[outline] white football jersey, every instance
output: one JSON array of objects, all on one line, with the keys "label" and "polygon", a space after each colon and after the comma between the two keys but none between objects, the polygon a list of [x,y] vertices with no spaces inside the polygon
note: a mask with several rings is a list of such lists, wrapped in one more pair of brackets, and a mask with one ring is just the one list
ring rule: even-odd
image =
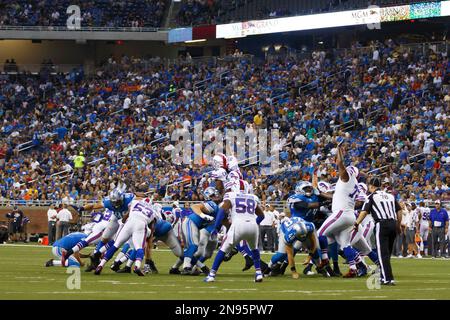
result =
[{"label": "white football jersey", "polygon": [[224,196],[224,201],[229,199],[232,207],[230,211],[230,215],[232,223],[238,220],[253,218],[254,220],[255,216],[256,208],[259,203],[259,199],[256,195],[238,192],[227,192]]},{"label": "white football jersey", "polygon": [[421,216],[419,223],[424,225],[428,225],[429,224],[429,220],[430,208],[424,207],[417,207],[418,212],[422,215]]},{"label": "white football jersey", "polygon": [[153,205],[148,202],[144,200],[133,200],[130,205],[130,212],[129,217],[132,218],[137,218],[143,220],[148,224],[152,222],[155,219],[157,219],[157,214],[153,207]]},{"label": "white football jersey", "polygon": [[213,180],[219,180],[223,182],[225,182],[227,179],[227,173],[225,169],[221,168],[217,169],[216,169],[211,172],[211,175],[210,175]]},{"label": "white football jersey", "polygon": [[227,181],[234,180],[238,180],[243,179],[243,177],[239,169],[237,170],[236,170],[229,172],[226,179]]},{"label": "white football jersey", "polygon": [[357,180],[355,175],[349,172],[349,182],[343,182],[340,177],[336,185],[332,200],[332,210],[334,214],[339,211],[350,212],[354,211],[356,197],[358,196],[359,192],[357,185]]}]

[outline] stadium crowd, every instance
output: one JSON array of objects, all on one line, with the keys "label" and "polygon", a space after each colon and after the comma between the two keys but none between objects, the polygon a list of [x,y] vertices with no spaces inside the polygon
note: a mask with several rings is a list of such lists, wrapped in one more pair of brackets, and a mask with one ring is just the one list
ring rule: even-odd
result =
[{"label": "stadium crowd", "polygon": [[88,1],[71,1],[65,0],[61,1],[47,0],[18,0],[14,1],[7,1],[0,4],[0,25],[11,26],[66,26],[66,21],[69,16],[65,12],[70,5],[79,5],[81,13],[81,27],[158,27],[161,25],[166,3],[164,0],[145,0],[123,1],[102,0]]},{"label": "stadium crowd", "polygon": [[[448,59],[445,54],[429,50],[424,56],[388,40],[384,43],[376,43],[369,49],[354,45],[351,49],[332,53],[316,52],[306,59],[288,55],[259,63],[246,57],[232,57],[218,64],[198,63],[186,59],[168,67],[157,58],[112,57],[91,77],[80,72],[38,78],[28,75],[3,75],[0,79],[0,113],[3,120],[1,132],[4,138],[0,150],[0,188],[3,199],[30,200],[61,200],[67,204],[81,199],[97,200],[122,180],[132,190],[144,192],[154,190],[165,200],[199,200],[199,185],[208,169],[205,165],[183,165],[172,162],[170,137],[175,130],[192,130],[195,121],[202,121],[204,129],[247,128],[279,129],[281,134],[280,169],[272,175],[263,175],[261,166],[243,164],[244,178],[252,182],[257,194],[265,201],[286,200],[298,180],[310,180],[313,169],[318,168],[319,179],[333,182],[337,179],[333,162],[337,137],[346,137],[345,145],[354,163],[363,172],[386,173],[385,182],[400,199],[413,197],[417,200],[449,200],[449,126]],[[17,148],[20,144],[32,140],[32,148],[22,151]],[[215,139],[214,129],[208,133],[209,142]],[[194,88],[196,81],[208,80]]]}]

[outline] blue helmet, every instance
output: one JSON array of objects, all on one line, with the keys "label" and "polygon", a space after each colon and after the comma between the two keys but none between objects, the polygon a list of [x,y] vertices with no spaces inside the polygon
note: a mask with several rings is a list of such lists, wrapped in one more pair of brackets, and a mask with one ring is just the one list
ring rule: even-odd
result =
[{"label": "blue helmet", "polygon": [[[296,185],[295,190],[295,192],[296,194],[308,196],[308,197],[313,195],[314,191],[314,189],[311,183],[307,181],[301,181]],[[305,188],[310,188],[311,190],[311,192],[306,192]]]},{"label": "blue helmet", "polygon": [[219,194],[217,189],[213,187],[207,187],[203,192],[203,196],[205,200],[210,200],[214,197],[218,196]]},{"label": "blue helmet", "polygon": [[117,189],[113,189],[109,194],[109,198],[113,207],[116,208],[118,208],[123,204],[124,200],[124,194],[120,189],[116,188]]},{"label": "blue helmet", "polygon": [[304,241],[306,238],[308,231],[306,226],[304,222],[297,222],[299,223],[295,223],[292,228],[295,230],[295,234],[296,238],[302,241]]}]

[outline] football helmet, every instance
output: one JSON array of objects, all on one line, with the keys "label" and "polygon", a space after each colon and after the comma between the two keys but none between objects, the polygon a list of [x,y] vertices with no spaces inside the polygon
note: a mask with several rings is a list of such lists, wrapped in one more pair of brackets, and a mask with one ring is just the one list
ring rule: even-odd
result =
[{"label": "football helmet", "polygon": [[109,194],[109,198],[113,207],[116,208],[118,208],[123,204],[124,200],[124,193],[119,189],[113,189]]},{"label": "football helmet", "polygon": [[296,185],[295,189],[295,193],[300,195],[304,195],[308,197],[312,196],[314,192],[314,191],[313,187],[311,183],[307,181],[301,181]]}]

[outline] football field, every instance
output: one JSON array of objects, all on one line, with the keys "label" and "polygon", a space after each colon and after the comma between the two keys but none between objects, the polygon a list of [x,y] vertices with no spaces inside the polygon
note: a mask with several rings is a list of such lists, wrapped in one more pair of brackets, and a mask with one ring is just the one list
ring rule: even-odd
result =
[{"label": "football field", "polygon": [[[83,267],[80,274],[80,289],[68,290],[67,283],[70,276],[63,267],[44,267],[45,262],[51,258],[51,247],[31,245],[0,245],[0,299],[171,299],[248,299],[252,300],[297,299],[349,299],[353,300],[370,299],[450,299],[450,259],[393,259],[393,268],[398,286],[377,288],[371,278],[344,279],[340,278],[324,278],[318,275],[308,276],[301,274],[301,278],[297,280],[291,279],[289,270],[285,276],[264,279],[264,283],[253,283],[253,270],[241,272],[244,262],[240,255],[235,255],[231,261],[223,263],[215,283],[203,283],[204,276],[191,276],[169,275],[168,270],[175,260],[171,252],[161,249],[154,251],[154,260],[160,273],[141,277],[134,274],[117,274],[111,271],[108,264],[101,276],[96,276],[92,273],[85,273]],[[297,256],[297,269],[301,272],[304,256]],[[268,262],[271,255],[262,253],[262,259]],[[342,265],[341,270],[346,271],[348,266]],[[212,264],[211,259],[207,264]]]}]

